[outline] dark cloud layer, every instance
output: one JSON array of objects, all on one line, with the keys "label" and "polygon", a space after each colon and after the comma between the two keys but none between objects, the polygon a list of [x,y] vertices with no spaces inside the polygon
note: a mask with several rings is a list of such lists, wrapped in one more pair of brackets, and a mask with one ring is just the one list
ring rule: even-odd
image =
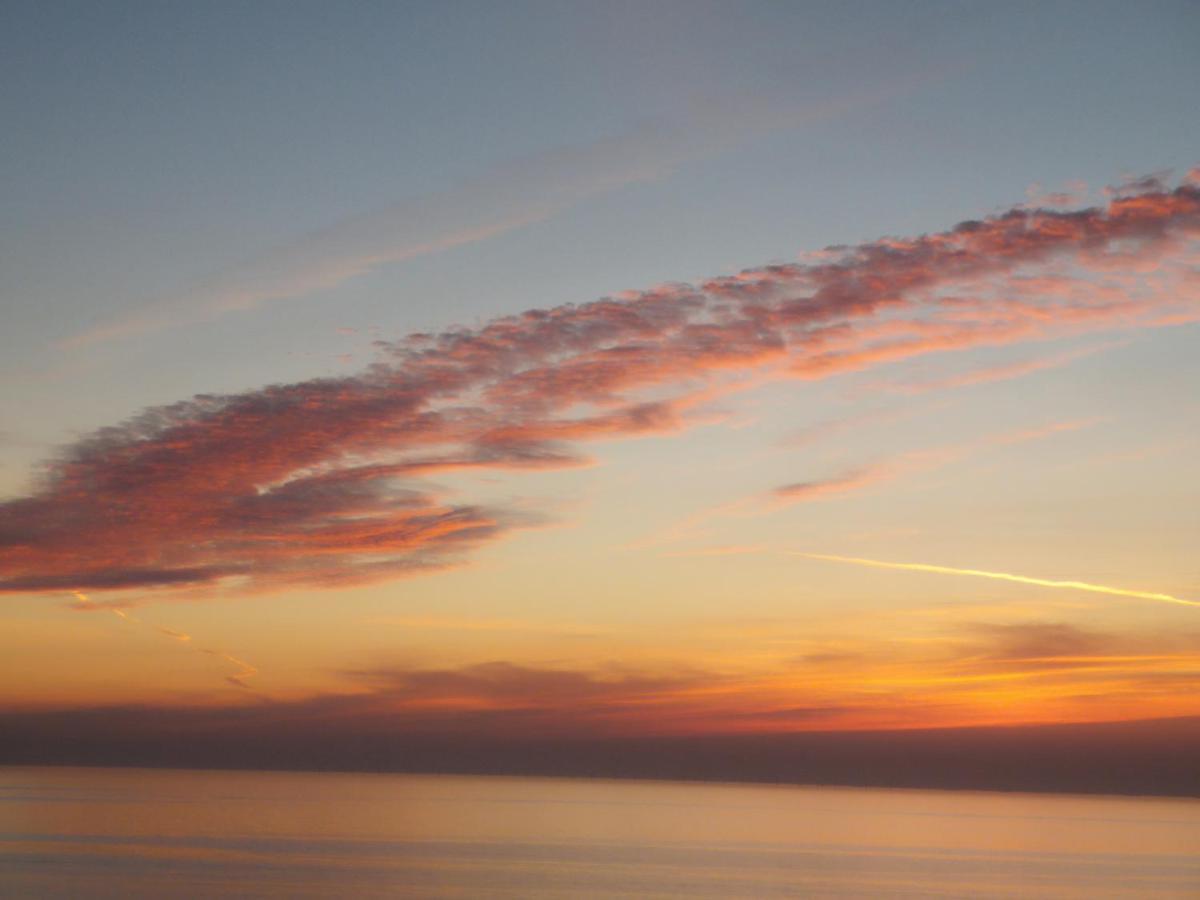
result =
[{"label": "dark cloud layer", "polygon": [[[345,671],[343,691],[290,699],[243,694],[240,701],[214,705],[155,704],[0,711],[0,764],[78,764],[559,775],[763,781],[829,784],[1200,795],[1200,770],[1192,763],[1200,747],[1200,717],[1113,723],[863,731],[863,722],[896,722],[898,696],[875,690],[851,690],[838,699],[809,695],[794,686],[784,695],[752,679],[697,668],[644,670],[615,666],[587,669],[531,666],[497,661],[458,667],[428,668],[393,666]],[[954,648],[939,668],[951,687],[959,676],[998,672],[1041,680],[1056,676],[1067,653],[1103,669],[1113,652],[1129,653],[1154,638],[1097,633],[1058,622],[967,626],[971,644]],[[1143,668],[1103,670],[1062,688],[1071,705],[1088,707],[1093,690],[1110,692],[1099,699],[1110,706],[1115,692],[1185,691],[1196,686],[1195,668]],[[937,691],[905,697],[903,708],[921,707],[921,715],[962,713],[962,697]],[[823,662],[855,664],[856,657],[842,653]],[[1175,650],[1195,648],[1194,634]]]},{"label": "dark cloud layer", "polygon": [[1159,265],[1200,233],[1200,188],[1189,182],[1173,189],[1151,178],[1122,188],[1105,207],[1071,212],[1021,208],[935,234],[832,249],[813,261],[757,269],[695,285],[669,285],[626,296],[503,317],[479,327],[413,335],[381,348],[381,361],[357,376],[272,386],[236,395],[205,395],[151,410],[80,441],[48,464],[36,493],[0,505],[0,592],[29,592],[180,587],[230,582],[243,590],[365,582],[453,564],[467,551],[530,522],[526,515],[451,499],[422,480],[433,472],[467,468],[534,469],[581,464],[580,442],[673,431],[687,425],[689,409],[721,375],[772,364],[799,378],[816,378],[927,353],[1051,337],[1092,329],[1147,326],[1197,318],[1195,290],[1157,293],[1080,282],[1080,277]]},{"label": "dark cloud layer", "polygon": [[47,764],[544,775],[765,782],[869,786],[1200,796],[1200,717],[1135,722],[920,730],[660,736],[498,733],[486,729],[430,731],[343,718],[264,709],[170,710],[141,707],[114,707],[97,709],[0,714],[0,763]]}]

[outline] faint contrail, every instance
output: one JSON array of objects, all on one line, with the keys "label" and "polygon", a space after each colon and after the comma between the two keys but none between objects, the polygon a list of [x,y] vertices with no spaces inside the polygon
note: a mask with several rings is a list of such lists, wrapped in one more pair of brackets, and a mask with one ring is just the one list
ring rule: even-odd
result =
[{"label": "faint contrail", "polygon": [[226,681],[236,686],[247,689],[252,689],[245,679],[252,677],[258,674],[258,669],[251,664],[226,653],[218,651],[216,654],[226,661],[231,663],[240,667],[239,671],[233,675],[226,676]]},{"label": "faint contrail", "polygon": [[[191,645],[194,650],[223,660],[239,667],[239,671],[232,675],[226,676],[226,681],[238,687],[250,690],[254,690],[245,680],[258,674],[259,670],[249,663],[222,651],[199,647]],[[116,607],[107,607],[108,611],[126,621],[154,628],[157,632],[177,641],[190,644],[192,637],[187,633],[163,626],[151,626],[124,610]],[[88,595],[81,590],[72,590],[71,594],[84,606],[96,608]]]},{"label": "faint contrail", "polygon": [[1200,602],[1176,597],[1168,594],[1133,590],[1070,580],[1051,580],[1006,573],[972,569],[956,568],[928,564],[888,562],[863,558],[792,551],[788,551],[793,555],[814,559],[847,563],[871,567],[979,577],[1054,588],[1063,588],[1135,598],[1146,599],[1188,606],[1200,606]]},{"label": "faint contrail", "polygon": [[[107,607],[108,611],[120,618],[127,621],[140,622],[140,620],[118,607]],[[88,605],[92,604],[91,598],[86,594],[78,590],[74,590],[70,592],[83,604]]]}]

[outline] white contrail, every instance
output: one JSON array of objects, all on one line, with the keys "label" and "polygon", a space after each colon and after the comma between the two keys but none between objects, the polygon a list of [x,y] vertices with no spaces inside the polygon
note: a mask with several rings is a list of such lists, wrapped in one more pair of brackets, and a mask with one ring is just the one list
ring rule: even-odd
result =
[{"label": "white contrail", "polygon": [[1071,580],[1052,580],[999,572],[915,563],[898,563],[863,558],[793,551],[787,551],[792,555],[814,559],[847,563],[870,567],[979,577],[1054,588],[1061,588],[1150,600],[1189,606],[1200,606],[1200,601],[1189,600],[1162,593],[1134,590]]}]

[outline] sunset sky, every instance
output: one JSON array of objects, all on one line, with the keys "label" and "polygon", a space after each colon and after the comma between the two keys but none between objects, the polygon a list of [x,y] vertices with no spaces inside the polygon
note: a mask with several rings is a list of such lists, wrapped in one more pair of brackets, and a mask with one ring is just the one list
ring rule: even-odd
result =
[{"label": "sunset sky", "polygon": [[933,728],[1200,716],[1200,133],[1200,9],[1193,2],[975,4],[553,3],[294,4],[26,4],[3,13],[0,167],[0,705],[10,717],[58,716],[55,727],[222,730],[248,717],[299,734],[335,726],[444,737],[597,737]]}]

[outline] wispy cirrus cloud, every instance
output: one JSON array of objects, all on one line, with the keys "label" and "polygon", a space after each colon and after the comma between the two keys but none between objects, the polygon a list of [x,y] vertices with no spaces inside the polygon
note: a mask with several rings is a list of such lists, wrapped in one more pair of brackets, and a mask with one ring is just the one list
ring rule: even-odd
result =
[{"label": "wispy cirrus cloud", "polygon": [[774,500],[787,503],[804,502],[855,492],[878,483],[893,480],[898,476],[903,466],[879,464],[853,470],[849,472],[821,479],[791,483],[780,486],[772,490],[771,496]]},{"label": "wispy cirrus cloud", "polygon": [[990,447],[1014,445],[1084,428],[1094,425],[1099,420],[1086,419],[1056,422],[993,434],[972,441],[913,451],[891,459],[823,478],[787,484],[774,488],[768,498],[776,504],[786,504],[812,501],[860,491],[910,475],[926,472],[961,460]]},{"label": "wispy cirrus cloud", "polygon": [[[915,450],[832,474],[777,486],[764,493],[742,498],[694,513],[664,531],[629,545],[628,549],[671,543],[702,537],[708,524],[717,519],[760,516],[791,505],[829,500],[868,491],[958,462],[991,448],[1033,441],[1095,425],[1098,419],[1084,419],[1055,422],[992,434],[970,441]],[[827,424],[831,430],[839,430],[861,420],[849,419]],[[711,550],[666,555],[711,555]],[[758,547],[754,551],[762,551],[768,548]],[[825,428],[820,428],[817,433],[825,433]],[[747,547],[740,552],[752,552]]]},{"label": "wispy cirrus cloud", "polygon": [[793,128],[872,105],[908,88],[897,84],[808,105],[779,101],[722,102],[695,106],[673,122],[646,123],[618,135],[579,146],[565,147],[497,166],[454,187],[334,223],[216,275],[176,295],[156,300],[60,341],[59,348],[71,350],[212,319],[274,302],[327,290],[381,266],[474,244],[550,218],[583,201],[630,185],[664,179],[687,162],[715,155],[780,129]]},{"label": "wispy cirrus cloud", "polygon": [[904,394],[919,394],[933,391],[953,389],[1021,378],[1034,373],[1060,368],[1081,359],[1127,344],[1126,340],[1112,340],[1006,364],[979,367],[939,377],[914,380],[875,381],[864,385],[864,389]]},{"label": "wispy cirrus cloud", "polygon": [[858,429],[871,427],[882,424],[888,424],[909,418],[917,414],[918,409],[911,407],[875,409],[813,423],[793,431],[786,435],[778,442],[780,447],[789,448],[807,447],[818,442],[835,438]]},{"label": "wispy cirrus cloud", "polygon": [[431,473],[460,469],[541,469],[584,464],[581,443],[679,431],[694,420],[695,404],[728,380],[768,371],[779,377],[815,379],[933,352],[1048,339],[1092,331],[1153,327],[1200,319],[1200,284],[1186,264],[1200,234],[1200,186],[1188,181],[1172,189],[1156,181],[1098,207],[1070,212],[1022,208],[913,239],[890,238],[828,251],[808,262],[768,266],[692,285],[670,284],[589,303],[522,312],[475,327],[419,334],[382,346],[380,360],[358,375],[278,385],[234,395],[203,395],[145,412],[81,440],[48,464],[36,492],[0,505],[0,592],[105,591],[231,584],[244,591],[371,582],[455,564],[475,547],[538,520],[526,510],[457,501],[423,480]]}]

